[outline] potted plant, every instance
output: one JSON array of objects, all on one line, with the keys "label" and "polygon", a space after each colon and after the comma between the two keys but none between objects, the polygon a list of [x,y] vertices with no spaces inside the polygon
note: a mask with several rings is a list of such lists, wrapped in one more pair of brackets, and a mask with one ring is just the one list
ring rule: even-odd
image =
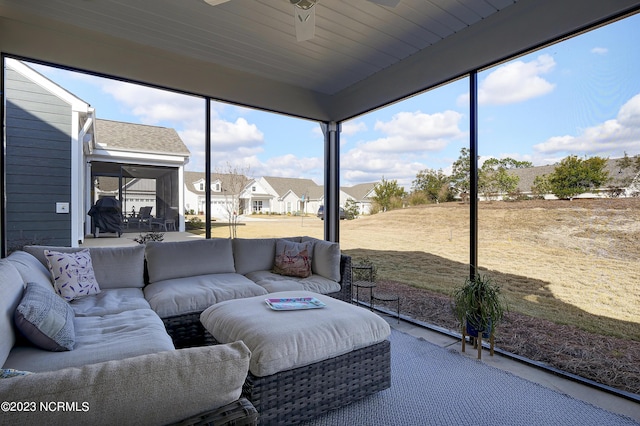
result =
[{"label": "potted plant", "polygon": [[490,338],[491,354],[493,356],[493,339],[495,330],[503,318],[508,308],[499,286],[495,284],[489,276],[476,273],[473,277],[466,277],[464,284],[454,290],[452,304],[454,314],[462,326],[462,348],[464,352],[466,335],[475,338],[478,349],[478,358],[481,358],[481,338]]}]

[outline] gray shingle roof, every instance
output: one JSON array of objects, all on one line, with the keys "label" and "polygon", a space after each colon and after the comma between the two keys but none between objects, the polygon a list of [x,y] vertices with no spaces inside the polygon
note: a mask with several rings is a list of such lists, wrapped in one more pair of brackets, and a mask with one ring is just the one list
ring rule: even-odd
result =
[{"label": "gray shingle roof", "polygon": [[294,192],[299,197],[305,194],[309,195],[310,199],[318,198],[322,196],[323,194],[322,186],[317,185],[314,181],[310,179],[294,178],[272,177],[265,176],[264,178],[275,191],[281,196],[290,190]]},{"label": "gray shingle roof", "polygon": [[[211,183],[220,180],[222,187],[222,191],[219,193],[223,194],[227,191],[229,187],[233,185],[235,179],[238,179],[240,190],[241,190],[252,180],[242,175],[221,174],[219,173],[211,173]],[[206,192],[195,189],[194,183],[199,181],[205,179],[205,172],[200,172],[184,171],[184,182],[189,191],[198,194],[203,194]]]},{"label": "gray shingle roof", "polygon": [[95,130],[96,128],[95,142],[107,149],[132,151],[137,152],[160,153],[179,155],[189,155],[190,152],[179,136],[175,129],[171,128],[130,123],[100,119],[96,119]]},{"label": "gray shingle roof", "polygon": [[350,187],[342,187],[341,190],[351,196],[355,199],[359,201],[364,199],[369,192],[372,191],[376,184],[376,181],[371,183],[365,183],[354,185]]}]

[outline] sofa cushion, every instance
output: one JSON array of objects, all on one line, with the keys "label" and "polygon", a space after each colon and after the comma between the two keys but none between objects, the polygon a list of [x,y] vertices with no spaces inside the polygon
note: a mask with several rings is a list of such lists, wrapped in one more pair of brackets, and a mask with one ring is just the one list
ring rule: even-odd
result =
[{"label": "sofa cushion", "polygon": [[[116,288],[144,287],[144,262],[145,246],[139,244],[134,246],[112,247],[93,247],[89,249],[91,255],[96,279],[101,289]],[[81,248],[37,246],[25,246],[24,251],[34,256],[47,268],[47,263],[44,253],[45,249],[68,253],[76,252],[82,250]]]},{"label": "sofa cushion", "polygon": [[246,275],[246,277],[263,287],[270,293],[277,291],[300,290],[310,291],[322,294],[328,294],[340,291],[341,287],[339,283],[316,274],[310,276],[306,278],[301,278],[289,277],[277,274],[270,271],[256,271]]},{"label": "sofa cushion", "polygon": [[16,339],[16,331],[14,325],[14,313],[23,295],[24,283],[20,274],[14,265],[8,259],[0,259],[0,366],[2,366],[15,343]]},{"label": "sofa cushion", "polygon": [[388,338],[390,334],[389,324],[373,312],[329,297],[308,292],[293,291],[268,294],[269,298],[315,297],[326,304],[326,308],[294,311],[271,311],[265,304],[265,296],[224,302],[210,307],[201,314],[201,322],[217,341],[222,343],[242,340],[251,351],[250,372],[257,376],[263,377],[338,356],[382,341]]},{"label": "sofa cushion", "polygon": [[74,316],[98,316],[114,314],[129,310],[142,309],[150,309],[150,305],[144,297],[143,289],[138,288],[117,288],[103,290],[98,294],[90,297],[75,299],[69,303],[74,312]]},{"label": "sofa cushion", "polygon": [[150,283],[177,278],[211,274],[228,273],[234,273],[235,271],[232,249],[232,243],[230,239],[199,239],[195,240],[174,242],[150,242],[146,244],[146,255],[149,278]]},{"label": "sofa cushion", "polygon": [[313,253],[313,242],[298,243],[283,239],[278,239],[276,242],[275,257],[273,269],[274,273],[282,275],[305,278],[311,275],[311,264]]},{"label": "sofa cushion", "polygon": [[29,401],[37,404],[55,401],[78,402],[78,410],[43,410],[3,413],[3,421],[9,424],[45,424],[66,425],[81,424],[104,425],[149,425],[172,424],[205,412],[216,409],[238,399],[248,371],[250,352],[241,341],[225,345],[207,346],[163,352],[129,358],[116,362],[106,362],[13,378],[0,381],[0,398],[4,401]]},{"label": "sofa cushion", "polygon": [[140,309],[111,315],[78,317],[74,318],[75,334],[75,346],[73,351],[61,352],[48,352],[30,345],[16,345],[11,351],[3,367],[36,372],[49,371],[99,362],[124,359],[130,357],[174,349],[173,343],[165,328],[161,319],[150,309]]},{"label": "sofa cushion", "polygon": [[81,297],[87,296],[100,293],[100,289],[95,277],[90,253],[88,249],[73,253],[65,253],[47,250],[44,251],[52,276],[54,288],[58,294],[68,301]]},{"label": "sofa cushion", "polygon": [[34,256],[24,251],[15,251],[6,258],[16,267],[22,277],[24,282],[38,284],[55,294],[55,291],[52,284],[50,271]]},{"label": "sofa cushion", "polygon": [[237,238],[232,240],[233,252],[236,272],[243,275],[254,271],[271,270],[274,264],[276,239],[272,238],[241,239]]},{"label": "sofa cushion", "polygon": [[145,297],[154,311],[162,318],[166,318],[189,313],[197,313],[216,303],[227,300],[262,295],[268,293],[265,289],[240,274],[229,273],[225,274],[212,274],[166,280],[153,283],[146,286],[144,290]]},{"label": "sofa cushion", "polygon": [[16,327],[30,342],[39,347],[51,351],[63,351],[72,350],[75,342],[74,319],[73,311],[67,302],[54,293],[37,284],[29,283],[28,282],[22,298],[14,314]]},{"label": "sofa cushion", "polygon": [[337,243],[321,240],[310,237],[303,237],[303,241],[312,241],[314,245],[312,263],[312,270],[314,274],[317,274],[334,281],[338,282],[341,280],[340,271],[340,267],[341,253],[339,244]]}]

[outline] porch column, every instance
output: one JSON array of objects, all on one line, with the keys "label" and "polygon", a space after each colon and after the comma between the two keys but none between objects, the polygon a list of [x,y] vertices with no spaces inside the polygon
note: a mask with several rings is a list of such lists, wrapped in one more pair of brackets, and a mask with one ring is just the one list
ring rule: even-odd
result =
[{"label": "porch column", "polygon": [[478,262],[478,160],[478,112],[477,71],[472,71],[469,76],[470,82],[470,278],[474,278],[477,274]]},{"label": "porch column", "polygon": [[205,124],[205,204],[205,208],[204,212],[205,216],[205,238],[210,240],[211,236],[211,172],[212,164],[211,157],[212,153],[211,152],[211,105],[212,99],[208,97],[204,99],[206,103],[205,112],[206,119]]},{"label": "porch column", "polygon": [[340,189],[339,174],[340,170],[339,159],[340,134],[341,126],[340,122],[326,122],[321,124],[325,141],[325,152],[324,157],[325,161],[324,184],[324,239],[333,242],[339,242],[339,197]]}]

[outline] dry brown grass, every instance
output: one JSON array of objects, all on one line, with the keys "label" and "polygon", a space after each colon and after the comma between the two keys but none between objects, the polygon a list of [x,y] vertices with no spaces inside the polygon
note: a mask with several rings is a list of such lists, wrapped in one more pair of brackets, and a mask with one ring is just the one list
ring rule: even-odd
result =
[{"label": "dry brown grass", "polygon": [[[481,203],[479,209],[479,266],[502,286],[512,309],[497,331],[496,344],[499,348],[627,392],[640,393],[640,261],[640,199],[615,199],[606,200],[542,201]],[[403,313],[415,319],[452,330],[458,327],[451,311],[449,295],[453,286],[461,283],[469,272],[469,205],[453,203],[397,210],[340,223],[341,247],[357,261],[368,257],[378,268],[378,284],[384,291],[400,294]],[[323,237],[323,222],[314,217],[253,216],[238,228],[238,237],[272,237],[296,235]],[[229,237],[228,229],[216,226],[213,231],[213,237]]]},{"label": "dry brown grass", "polygon": [[[640,341],[640,263],[637,258],[640,251],[640,199],[603,199],[598,200],[497,202],[479,204],[479,267],[486,271],[503,287],[512,311],[562,324],[573,325],[590,332]],[[457,202],[391,211],[340,223],[340,240],[342,249],[356,260],[368,257],[377,265],[379,279],[397,281],[445,295],[449,295],[453,287],[463,281],[469,270],[469,206]],[[238,228],[239,238],[305,235],[323,238],[323,222],[315,217],[251,216]],[[228,237],[228,229],[215,227],[213,237]]]}]

